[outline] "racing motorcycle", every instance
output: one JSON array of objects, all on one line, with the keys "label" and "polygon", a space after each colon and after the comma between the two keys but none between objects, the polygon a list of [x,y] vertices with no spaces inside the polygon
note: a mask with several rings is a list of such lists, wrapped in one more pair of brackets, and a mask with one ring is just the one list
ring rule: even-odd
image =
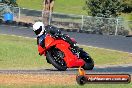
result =
[{"label": "racing motorcycle", "polygon": [[[90,55],[87,53],[81,48],[78,49],[80,50],[76,50],[70,46],[70,44],[64,40],[60,38],[57,38],[57,39],[49,34],[47,34],[45,40],[44,45],[45,43],[45,48],[42,48],[39,44],[38,47],[38,51],[40,55],[42,55],[46,56],[46,59],[48,63],[53,65],[54,67],[60,71],[64,71],[68,68],[74,68],[81,67],[86,70],[92,70],[94,66],[94,62]],[[76,45],[77,41],[76,43],[75,39],[71,38],[71,39]],[[65,34],[65,36],[69,36],[67,35]]]}]

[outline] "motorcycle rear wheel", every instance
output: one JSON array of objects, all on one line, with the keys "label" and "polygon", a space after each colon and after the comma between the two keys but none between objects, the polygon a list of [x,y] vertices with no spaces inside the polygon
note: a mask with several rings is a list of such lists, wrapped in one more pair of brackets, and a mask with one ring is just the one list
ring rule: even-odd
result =
[{"label": "motorcycle rear wheel", "polygon": [[60,50],[54,47],[52,48],[51,49],[47,51],[46,56],[48,60],[54,67],[60,71],[65,71],[67,68],[66,64],[63,58],[64,58],[64,53]]}]

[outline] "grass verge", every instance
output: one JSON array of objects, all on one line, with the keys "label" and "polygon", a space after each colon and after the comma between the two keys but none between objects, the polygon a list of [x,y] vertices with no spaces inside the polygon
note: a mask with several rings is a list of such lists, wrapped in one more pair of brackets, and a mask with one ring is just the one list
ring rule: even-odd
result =
[{"label": "grass verge", "polygon": [[17,37],[11,36],[0,35],[0,42],[1,40],[0,45],[0,69],[9,69],[7,68],[12,69],[16,68],[20,69],[25,68],[29,69],[30,68],[34,68],[38,67],[40,68],[44,66],[45,67],[49,64],[46,64],[46,61],[45,61],[43,56],[41,57],[38,55],[36,41],[33,39],[29,39]]},{"label": "grass verge", "polygon": [[[76,0],[78,1],[74,0],[55,0],[55,4],[54,9],[55,12],[67,13],[70,14],[68,13],[73,14],[85,14],[86,15],[87,14],[86,11],[83,10],[83,6],[85,5],[85,1],[83,0]],[[32,9],[38,10],[42,10],[43,6],[43,0],[17,0],[18,5],[21,7]]]},{"label": "grass verge", "polygon": [[[4,35],[0,35],[0,65],[0,69],[29,69],[42,68],[46,68],[53,65],[50,65],[46,63],[45,57],[41,56],[38,55],[37,49],[36,40],[32,39],[24,38],[13,36],[7,35],[9,36]],[[132,54],[120,52],[115,51],[111,51],[103,49],[93,48],[85,46],[79,46],[81,47],[92,56],[95,62],[95,65],[112,65],[127,64],[131,64],[132,62]]]}]

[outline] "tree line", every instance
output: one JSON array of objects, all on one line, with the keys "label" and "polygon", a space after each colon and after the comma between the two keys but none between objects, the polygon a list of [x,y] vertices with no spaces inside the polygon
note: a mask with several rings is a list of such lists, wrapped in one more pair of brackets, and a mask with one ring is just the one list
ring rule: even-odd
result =
[{"label": "tree line", "polygon": [[3,3],[4,3],[11,6],[18,6],[18,3],[17,5],[16,0],[1,0],[2,2]]},{"label": "tree line", "polygon": [[132,0],[85,0],[85,5],[84,9],[86,10],[89,15],[95,16],[108,18],[111,17],[117,17],[122,13],[131,13],[132,11]]}]

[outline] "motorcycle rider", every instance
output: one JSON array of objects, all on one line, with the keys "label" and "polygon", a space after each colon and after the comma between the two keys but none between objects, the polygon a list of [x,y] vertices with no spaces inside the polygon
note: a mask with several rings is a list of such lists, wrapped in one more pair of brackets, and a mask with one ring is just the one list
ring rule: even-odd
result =
[{"label": "motorcycle rider", "polygon": [[70,38],[70,37],[64,34],[61,34],[61,31],[57,28],[53,26],[49,25],[46,26],[42,23],[44,22],[36,22],[33,26],[33,30],[37,36],[37,44],[41,46],[42,48],[46,48],[45,47],[44,41],[47,34],[49,34],[54,37],[57,38],[61,38],[70,44],[70,46],[78,51],[79,47],[77,46],[76,45]]}]

